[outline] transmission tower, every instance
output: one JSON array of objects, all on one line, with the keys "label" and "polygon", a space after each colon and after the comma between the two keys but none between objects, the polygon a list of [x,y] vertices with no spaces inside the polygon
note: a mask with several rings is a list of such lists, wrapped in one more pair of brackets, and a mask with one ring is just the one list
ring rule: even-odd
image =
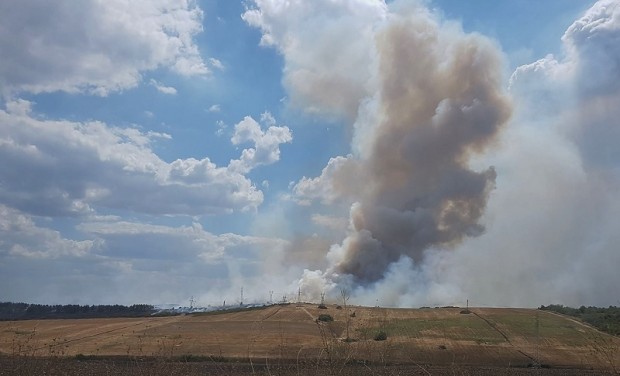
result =
[{"label": "transmission tower", "polygon": [[195,300],[193,296],[191,296],[190,300],[189,298],[190,306],[190,310],[192,310],[194,306]]},{"label": "transmission tower", "polygon": [[243,306],[243,287],[241,287],[240,296],[240,306]]}]

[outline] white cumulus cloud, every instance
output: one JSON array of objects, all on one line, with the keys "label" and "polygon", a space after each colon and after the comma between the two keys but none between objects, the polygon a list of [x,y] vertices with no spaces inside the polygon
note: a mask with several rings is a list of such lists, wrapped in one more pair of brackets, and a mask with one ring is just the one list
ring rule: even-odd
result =
[{"label": "white cumulus cloud", "polygon": [[1,2],[0,7],[0,47],[3,57],[0,63],[0,85],[6,94],[23,91],[35,93],[61,91],[72,92],[85,92],[100,95],[134,87],[141,81],[143,72],[160,68],[166,68],[185,76],[205,75],[210,72],[192,38],[202,31],[203,12],[193,0],[141,0],[137,1],[117,0],[104,1],[86,0],[77,2],[68,0],[51,1],[29,0]]},{"label": "white cumulus cloud", "polygon": [[178,93],[177,92],[176,88],[170,86],[166,86],[157,81],[151,78],[150,83],[153,87],[154,87],[161,93],[171,95],[175,95]]},{"label": "white cumulus cloud", "polygon": [[338,200],[347,199],[347,197],[355,197],[364,181],[357,161],[350,156],[345,157],[339,156],[330,159],[327,165],[322,171],[320,176],[314,178],[304,177],[292,186],[292,191],[297,202],[303,205],[309,205],[312,201],[317,200],[325,204],[331,204]]},{"label": "white cumulus cloud", "polygon": [[91,240],[84,240],[78,241],[64,238],[59,232],[43,227],[37,226],[32,217],[4,205],[0,203],[0,258],[4,258],[9,256],[44,259],[63,257],[80,257],[88,255],[98,244]]},{"label": "white cumulus cloud", "polygon": [[240,158],[235,160],[231,160],[228,166],[229,170],[241,173],[246,173],[258,166],[272,164],[280,159],[280,145],[284,143],[290,143],[292,140],[292,134],[289,128],[285,126],[276,126],[274,117],[269,113],[264,113],[261,120],[269,127],[265,130],[262,129],[260,124],[251,117],[247,116],[241,121],[235,125],[234,133],[230,141],[235,145],[245,144],[243,143],[254,143],[254,148],[248,148],[243,150]]},{"label": "white cumulus cloud", "polygon": [[371,73],[375,60],[372,40],[377,24],[387,16],[387,6],[381,1],[371,1],[349,0],[343,1],[321,0],[313,1],[255,0],[242,17],[250,25],[260,29],[262,33],[261,45],[275,48],[283,55],[285,64],[283,82],[289,94],[291,103],[309,112],[345,116],[354,119],[360,100],[372,90]]},{"label": "white cumulus cloud", "polygon": [[214,104],[210,106],[207,111],[210,112],[214,113],[222,111],[221,110],[221,105],[217,104]]},{"label": "white cumulus cloud", "polygon": [[218,167],[208,159],[178,159],[170,163],[163,161],[150,147],[158,139],[168,139],[169,135],[153,132],[144,132],[134,128],[119,128],[95,121],[82,123],[69,121],[41,120],[29,112],[28,101],[8,102],[6,110],[0,110],[0,158],[5,162],[0,165],[0,202],[30,214],[52,216],[82,215],[93,211],[95,207],[113,208],[151,214],[203,215],[236,211],[253,210],[263,201],[263,194],[242,174],[225,167]]}]

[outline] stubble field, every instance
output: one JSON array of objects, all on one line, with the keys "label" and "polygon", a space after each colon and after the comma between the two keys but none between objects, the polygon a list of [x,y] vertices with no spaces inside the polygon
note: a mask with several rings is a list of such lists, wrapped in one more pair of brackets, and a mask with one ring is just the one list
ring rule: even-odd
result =
[{"label": "stubble field", "polygon": [[[578,321],[548,312],[528,309],[472,308],[467,315],[458,308],[399,309],[360,307],[337,308],[334,304],[323,310],[312,304],[290,304],[227,313],[191,314],[180,316],[119,319],[39,320],[0,322],[0,375],[19,374],[40,374],[44,369],[46,374],[232,374],[472,374],[617,374],[620,366],[620,339],[601,333]],[[316,321],[320,314],[330,314],[334,320],[329,322]],[[384,332],[388,339],[381,341],[374,340],[379,332]]]}]

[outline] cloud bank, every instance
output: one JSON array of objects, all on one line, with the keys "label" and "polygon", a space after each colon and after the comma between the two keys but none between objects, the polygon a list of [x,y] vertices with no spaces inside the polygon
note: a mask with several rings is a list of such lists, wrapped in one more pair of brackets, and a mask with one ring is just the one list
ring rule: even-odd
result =
[{"label": "cloud bank", "polygon": [[[134,303],[136,298],[152,302],[178,302],[179,297],[197,295],[196,291],[206,291],[200,302],[215,302],[226,296],[235,296],[239,286],[253,278],[257,278],[253,292],[257,295],[269,290],[260,280],[264,271],[278,269],[286,241],[278,238],[247,236],[230,233],[216,234],[206,231],[196,221],[190,226],[148,223],[167,217],[199,217],[239,212],[255,212],[263,200],[263,194],[245,174],[254,168],[278,162],[280,142],[291,142],[292,136],[288,128],[275,126],[275,118],[266,113],[263,117],[267,130],[247,116],[236,128],[233,144],[253,143],[255,147],[243,150],[239,159],[232,160],[229,166],[218,166],[207,158],[200,159],[190,158],[165,162],[153,151],[157,143],[171,141],[168,134],[143,131],[137,128],[122,128],[95,121],[81,122],[42,119],[33,111],[31,102],[22,99],[8,102],[0,112],[0,158],[5,161],[0,168],[0,282],[8,289],[2,299],[21,300],[20,294],[27,290],[31,300],[50,303],[87,301],[91,297],[110,303]],[[60,231],[50,228],[56,221],[75,223],[71,237]],[[196,289],[192,278],[205,279],[204,287],[218,285],[217,289]],[[21,275],[37,275],[32,281],[49,287],[41,289]],[[110,291],[101,290],[98,279],[105,280]],[[71,277],[63,275],[63,270],[72,270]],[[46,259],[48,263],[46,273],[41,272]],[[77,290],[66,286],[83,286]],[[100,215],[113,212],[120,215]]]},{"label": "cloud bank", "polygon": [[298,271],[283,270],[271,279],[263,275],[282,264],[283,250],[287,242],[281,239],[237,235],[232,233],[214,234],[205,230],[197,222],[187,226],[157,225],[125,220],[112,216],[93,216],[85,219],[76,229],[89,240],[74,240],[65,238],[58,232],[39,225],[33,217],[2,205],[0,209],[0,280],[4,286],[3,299],[22,301],[25,290],[32,301],[51,304],[64,303],[90,303],[94,299],[98,302],[109,304],[131,304],[141,302],[184,304],[184,299],[194,295],[201,304],[221,303],[223,299],[237,296],[241,286],[246,286],[246,291],[257,299],[266,300],[269,286],[281,286],[282,278],[291,279]]},{"label": "cloud bank", "polygon": [[23,100],[7,103],[7,110],[0,110],[0,158],[12,162],[3,164],[0,168],[3,183],[0,189],[0,199],[5,203],[29,214],[49,216],[69,216],[82,215],[93,211],[93,206],[152,214],[185,215],[203,215],[236,211],[254,210],[263,200],[263,194],[242,174],[226,167],[218,167],[208,159],[178,159],[168,163],[159,158],[152,150],[152,143],[170,138],[167,134],[144,132],[134,128],[115,128],[100,122],[81,123],[65,121],[39,120],[30,113],[30,103]]}]

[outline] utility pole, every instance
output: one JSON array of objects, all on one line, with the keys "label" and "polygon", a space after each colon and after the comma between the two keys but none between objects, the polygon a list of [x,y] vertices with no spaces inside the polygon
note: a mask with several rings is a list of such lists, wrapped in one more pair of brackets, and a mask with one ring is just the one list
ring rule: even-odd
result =
[{"label": "utility pole", "polygon": [[351,320],[351,316],[349,312],[347,304],[349,299],[349,293],[346,288],[342,288],[344,289],[341,289],[341,295],[344,308],[346,316],[346,341],[348,342],[350,341],[349,330]]},{"label": "utility pole", "polygon": [[541,366],[540,359],[540,327],[539,314],[539,310],[536,310],[535,323],[536,346],[535,353],[535,358],[534,365],[537,369]]}]

